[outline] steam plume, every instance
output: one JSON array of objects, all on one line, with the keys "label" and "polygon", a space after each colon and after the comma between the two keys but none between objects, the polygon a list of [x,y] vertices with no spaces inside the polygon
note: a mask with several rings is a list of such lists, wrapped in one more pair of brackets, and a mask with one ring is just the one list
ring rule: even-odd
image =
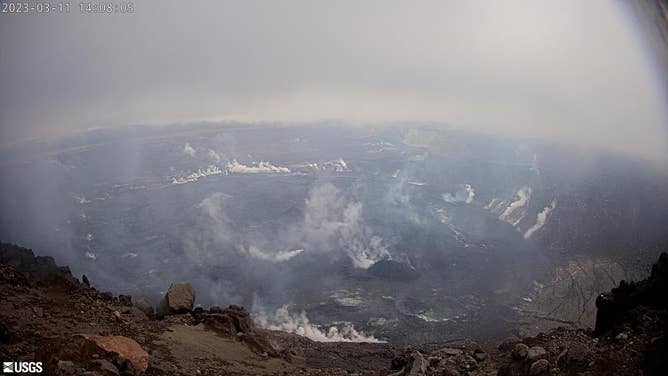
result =
[{"label": "steam plume", "polygon": [[368,336],[361,332],[356,330],[352,324],[346,324],[339,326],[331,326],[327,329],[322,329],[311,323],[304,310],[299,314],[294,315],[289,313],[287,306],[284,306],[276,310],[272,319],[262,312],[255,315],[255,322],[259,327],[271,330],[278,330],[297,334],[319,342],[369,342],[380,343],[384,342],[372,336]]}]

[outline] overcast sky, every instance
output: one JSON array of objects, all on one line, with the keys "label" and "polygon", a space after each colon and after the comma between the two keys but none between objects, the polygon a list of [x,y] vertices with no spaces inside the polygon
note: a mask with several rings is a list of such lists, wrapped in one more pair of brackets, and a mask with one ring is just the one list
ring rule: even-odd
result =
[{"label": "overcast sky", "polygon": [[440,121],[462,128],[604,146],[656,159],[668,156],[666,101],[655,66],[628,11],[612,0],[512,1],[312,1],[136,1],[134,15],[81,15],[75,2],[69,15],[0,15],[0,120],[2,143],[89,128],[223,119],[251,121],[306,121],[336,119],[359,123],[397,120]]}]

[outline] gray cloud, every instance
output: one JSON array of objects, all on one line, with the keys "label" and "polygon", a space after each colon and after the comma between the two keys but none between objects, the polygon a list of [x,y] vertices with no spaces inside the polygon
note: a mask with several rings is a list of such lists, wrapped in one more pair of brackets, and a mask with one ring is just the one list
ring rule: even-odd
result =
[{"label": "gray cloud", "polygon": [[268,2],[256,1],[136,2],[136,12],[131,15],[82,15],[76,6],[69,15],[0,16],[0,128],[4,144],[28,137],[45,137],[88,128],[222,119],[305,122],[331,118],[358,123],[400,120],[437,121],[459,127],[498,134],[545,138],[557,141],[602,146],[651,158],[665,159],[667,149],[665,96],[660,86],[661,80],[628,10],[618,3],[603,1],[515,1],[364,1],[306,1]]}]

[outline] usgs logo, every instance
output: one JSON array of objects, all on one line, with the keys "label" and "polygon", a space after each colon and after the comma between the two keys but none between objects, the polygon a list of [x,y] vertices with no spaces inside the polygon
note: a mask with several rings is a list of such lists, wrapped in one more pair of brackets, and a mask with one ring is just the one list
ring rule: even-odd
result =
[{"label": "usgs logo", "polygon": [[42,366],[42,362],[3,362],[3,373],[41,373],[43,369]]}]

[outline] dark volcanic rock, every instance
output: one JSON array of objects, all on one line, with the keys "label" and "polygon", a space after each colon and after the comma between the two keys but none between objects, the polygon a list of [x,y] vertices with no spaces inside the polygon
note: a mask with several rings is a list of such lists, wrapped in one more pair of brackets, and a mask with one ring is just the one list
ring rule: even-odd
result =
[{"label": "dark volcanic rock", "polygon": [[105,292],[99,292],[98,295],[99,298],[105,301],[109,301],[109,302],[113,300],[113,295],[112,293],[108,291],[103,291]]},{"label": "dark volcanic rock", "polygon": [[617,288],[613,288],[611,292],[599,295],[596,301],[597,313],[594,334],[600,335],[614,328],[622,322],[626,320],[629,313],[632,309],[639,306],[643,306],[655,309],[666,309],[668,306],[668,300],[666,297],[666,291],[668,291],[668,254],[664,252],[661,255],[657,263],[653,265],[650,277],[640,282],[627,282],[623,279]]},{"label": "dark volcanic rock", "polygon": [[557,360],[557,364],[561,367],[564,367],[568,365],[586,365],[589,361],[589,351],[584,345],[580,344],[576,344],[564,351],[563,355],[559,356]]},{"label": "dark volcanic rock", "polygon": [[29,280],[38,282],[47,283],[63,280],[70,282],[76,282],[76,280],[72,275],[68,267],[58,267],[52,257],[42,256],[35,256],[32,250],[6,243],[0,243],[0,263],[14,266],[17,271],[25,275]]},{"label": "dark volcanic rock", "polygon": [[517,343],[514,347],[512,351],[512,357],[517,360],[521,360],[526,358],[528,354],[529,347],[526,345],[522,343]]},{"label": "dark volcanic rock", "polygon": [[11,265],[0,264],[0,280],[10,285],[15,287],[20,286],[26,286],[30,284],[28,280],[26,279],[25,275],[17,271],[15,267]]},{"label": "dark volcanic rock", "polygon": [[377,262],[368,268],[368,273],[376,277],[385,279],[403,281],[407,281],[415,279],[419,277],[419,274],[417,270],[408,264],[390,260],[382,260]]},{"label": "dark volcanic rock", "polygon": [[133,298],[132,302],[134,306],[141,310],[144,314],[148,316],[152,316],[154,313],[154,309],[150,302],[149,302],[147,298],[141,297],[137,298]]},{"label": "dark volcanic rock", "polygon": [[243,307],[235,305],[231,305],[223,310],[218,307],[214,307],[208,311],[202,310],[196,310],[191,313],[196,323],[202,323],[209,329],[213,330],[222,335],[234,338],[245,342],[251,351],[263,357],[280,357],[290,362],[293,357],[289,351],[280,351],[271,343],[267,337],[254,330],[250,314]]},{"label": "dark volcanic rock", "polygon": [[534,376],[545,375],[549,374],[549,362],[545,359],[541,359],[532,363],[530,367],[529,374],[530,376]]},{"label": "dark volcanic rock", "polygon": [[412,360],[410,364],[407,368],[406,376],[422,376],[426,374],[428,364],[422,355],[418,352],[414,352],[412,355]]},{"label": "dark volcanic rock", "polygon": [[223,334],[230,335],[235,335],[238,333],[248,334],[252,332],[252,323],[250,315],[242,306],[231,305],[218,313],[203,313],[198,316],[198,320],[202,322],[207,326]]},{"label": "dark volcanic rock", "polygon": [[132,304],[132,297],[128,295],[119,294],[117,298],[118,303],[125,306],[131,306]]},{"label": "dark volcanic rock", "polygon": [[662,318],[663,322],[663,336],[656,339],[646,355],[645,360],[645,366],[648,375],[664,375],[668,374],[668,319],[668,313],[665,311]]},{"label": "dark volcanic rock", "polygon": [[2,322],[0,322],[0,342],[8,342],[8,341],[10,337],[10,331],[6,324]]},{"label": "dark volcanic rock", "polygon": [[196,297],[194,288],[188,283],[172,283],[157,309],[158,316],[164,316],[170,314],[174,314],[190,312],[193,308]]},{"label": "dark volcanic rock", "polygon": [[411,360],[409,355],[407,354],[400,354],[392,359],[391,364],[391,369],[396,370],[400,370],[404,368],[410,361]]},{"label": "dark volcanic rock", "polygon": [[96,359],[98,360],[93,360],[91,363],[99,369],[103,374],[108,375],[120,375],[118,369],[114,364],[109,361],[105,359]]},{"label": "dark volcanic rock", "polygon": [[530,348],[527,353],[527,359],[531,361],[533,361],[544,358],[548,355],[545,349],[541,347],[537,346]]}]

